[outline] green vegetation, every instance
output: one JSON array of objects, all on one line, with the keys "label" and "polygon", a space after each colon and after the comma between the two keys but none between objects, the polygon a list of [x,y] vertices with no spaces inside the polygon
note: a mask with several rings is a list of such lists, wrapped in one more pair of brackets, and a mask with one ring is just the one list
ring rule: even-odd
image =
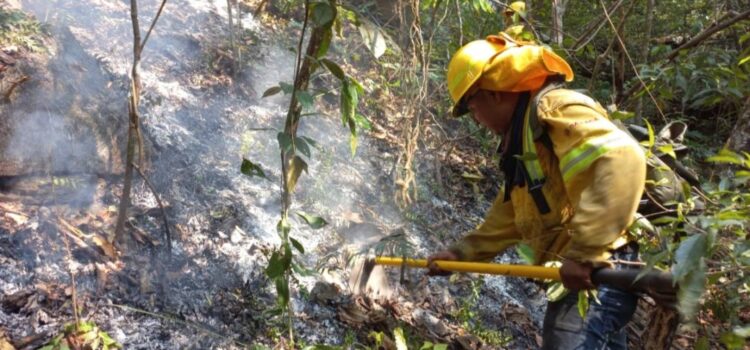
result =
[{"label": "green vegetation", "polygon": [[92,321],[82,321],[77,324],[70,324],[65,327],[62,333],[56,336],[46,345],[40,348],[40,350],[59,350],[82,349],[102,350],[117,349],[122,349],[122,346],[114,340],[105,332],[100,330],[98,326]]},{"label": "green vegetation", "polygon": [[[395,200],[404,206],[404,218],[420,226],[429,224],[407,205],[425,196],[425,186],[417,186],[415,180],[426,174],[417,174],[413,159],[419,140],[429,151],[442,152],[446,135],[427,137],[420,131],[442,129],[450,105],[445,87],[444,72],[452,52],[469,41],[508,29],[523,39],[535,39],[553,48],[570,62],[577,76],[571,87],[586,89],[613,112],[613,118],[648,126],[651,131],[676,120],[691,125],[685,143],[691,150],[682,161],[700,172],[701,186],[685,186],[686,203],[674,203],[673,215],[653,220],[657,235],[640,237],[648,267],[671,268],[682,289],[679,296],[680,309],[686,322],[699,318],[697,346],[722,343],[729,348],[740,348],[748,332],[750,248],[747,232],[750,225],[748,182],[750,149],[723,149],[727,139],[743,132],[736,125],[748,122],[747,99],[750,94],[750,33],[750,15],[737,1],[553,1],[527,1],[527,12],[507,12],[510,3],[486,0],[451,1],[431,0],[401,0],[389,7],[378,2],[283,1],[276,9],[289,14],[304,3],[305,25],[324,26],[323,44],[307,54],[306,61],[316,68],[323,67],[343,84],[339,94],[343,125],[350,127],[352,154],[356,149],[356,130],[369,129],[369,122],[354,110],[359,103],[368,114],[393,114],[384,104],[398,104],[398,112],[403,113],[401,149],[396,166],[395,185],[401,190]],[[297,178],[307,166],[300,154],[309,158],[311,140],[296,136],[294,109],[311,112],[314,99],[327,93],[309,90],[296,79],[294,84],[281,83],[263,95],[283,92],[293,97],[285,131],[279,134],[279,143],[286,160],[284,172],[293,185],[284,191],[291,193]],[[294,239],[288,237],[289,225],[285,211],[279,224],[282,246],[270,256],[269,275],[276,283],[281,305],[289,302],[287,280],[292,272]],[[466,329],[492,345],[505,345],[510,339],[475,319],[481,280],[472,283],[472,294],[463,300],[456,317]],[[487,156],[492,154],[497,140],[468,121],[459,122],[460,131]],[[414,251],[404,232],[380,242],[376,251],[404,255]],[[352,29],[347,24],[355,26],[363,41],[330,43],[330,38]],[[347,74],[325,54],[339,55],[341,66],[370,64],[369,71]],[[463,170],[463,179],[476,193],[488,179]],[[260,166],[248,161],[242,171],[249,175],[263,175]],[[370,81],[367,94],[352,76]],[[321,218],[302,216],[311,226],[325,221]],[[432,192],[443,193],[432,180],[426,180]],[[704,326],[717,320],[720,328]],[[659,152],[674,155],[674,151],[660,148]],[[723,164],[717,172],[715,164]]]},{"label": "green vegetation", "polygon": [[44,33],[44,27],[35,19],[20,10],[12,10],[0,7],[0,48],[8,47],[13,45],[27,49],[34,52],[40,52],[44,50],[44,45],[41,41],[41,37]]}]

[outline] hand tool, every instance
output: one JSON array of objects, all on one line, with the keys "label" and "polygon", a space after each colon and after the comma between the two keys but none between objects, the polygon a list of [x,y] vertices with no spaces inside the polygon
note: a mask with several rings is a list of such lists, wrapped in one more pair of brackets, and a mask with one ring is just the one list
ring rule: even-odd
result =
[{"label": "hand tool", "polygon": [[[673,282],[672,274],[668,272],[654,269],[646,272],[639,268],[627,268],[623,269],[599,268],[592,273],[591,279],[595,285],[606,284],[618,289],[636,293],[646,293],[654,298],[656,302],[664,306],[675,307],[677,287]],[[433,262],[440,268],[447,271],[477,273],[522,277],[544,280],[560,281],[559,268],[541,266],[455,261],[437,260]],[[375,265],[406,266],[417,268],[428,268],[428,261],[424,259],[417,259],[379,256],[366,258],[359,281],[359,290],[364,290],[370,275]]]}]

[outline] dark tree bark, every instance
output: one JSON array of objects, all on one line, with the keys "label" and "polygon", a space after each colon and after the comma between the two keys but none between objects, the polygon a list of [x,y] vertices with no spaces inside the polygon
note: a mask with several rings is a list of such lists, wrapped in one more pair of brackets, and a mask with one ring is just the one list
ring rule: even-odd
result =
[{"label": "dark tree bark", "polygon": [[742,151],[750,153],[750,97],[748,97],[741,112],[740,113],[734,128],[726,144],[726,147],[734,151],[738,152]]}]

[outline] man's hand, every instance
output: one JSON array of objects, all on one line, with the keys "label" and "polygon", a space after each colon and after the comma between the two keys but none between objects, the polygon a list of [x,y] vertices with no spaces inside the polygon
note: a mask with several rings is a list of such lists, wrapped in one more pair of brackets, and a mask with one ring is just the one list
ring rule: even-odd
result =
[{"label": "man's hand", "polygon": [[593,270],[592,264],[588,263],[580,263],[569,259],[565,259],[560,269],[560,273],[563,285],[570,290],[577,290],[594,289],[595,287],[591,280],[591,274]]},{"label": "man's hand", "polygon": [[434,262],[436,260],[447,260],[452,261],[459,260],[459,257],[453,252],[448,250],[444,250],[436,253],[427,258],[429,272],[428,270],[427,275],[432,276],[444,276],[449,275],[453,272],[443,270],[438,267]]}]

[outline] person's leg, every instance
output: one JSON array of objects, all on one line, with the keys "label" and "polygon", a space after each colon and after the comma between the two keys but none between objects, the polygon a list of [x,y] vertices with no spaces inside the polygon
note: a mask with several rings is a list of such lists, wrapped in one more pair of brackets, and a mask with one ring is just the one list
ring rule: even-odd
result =
[{"label": "person's leg", "polygon": [[[637,306],[638,299],[637,295],[613,288],[602,284],[598,289],[598,298],[601,303],[591,302],[585,323],[585,339],[584,344],[586,349],[627,349],[627,333],[625,327],[632,318]],[[632,261],[638,261],[638,245],[633,242],[613,252],[611,260]],[[615,269],[627,269],[633,267],[628,265],[615,264]]]},{"label": "person's leg", "polygon": [[567,296],[557,301],[548,303],[543,324],[543,350],[564,349],[583,349],[583,344],[585,340],[584,323],[579,314],[577,307],[577,293],[569,292]]},{"label": "person's leg", "polygon": [[598,289],[598,297],[601,303],[591,302],[586,318],[584,334],[585,334],[584,349],[618,349],[627,350],[627,345],[626,326],[632,317],[635,311],[638,299],[635,295],[619,290],[603,286]]}]

